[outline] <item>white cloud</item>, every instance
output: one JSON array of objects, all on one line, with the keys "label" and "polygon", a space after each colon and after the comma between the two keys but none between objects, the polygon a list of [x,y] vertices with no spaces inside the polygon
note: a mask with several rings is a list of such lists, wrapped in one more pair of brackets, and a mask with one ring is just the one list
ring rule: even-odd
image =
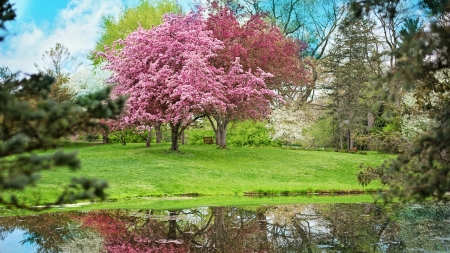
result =
[{"label": "white cloud", "polygon": [[12,37],[8,41],[9,46],[6,52],[4,49],[0,51],[0,58],[1,66],[7,66],[13,71],[21,71],[25,73],[36,73],[35,63],[42,64],[41,57],[44,52],[55,46],[56,43],[60,43],[67,47],[70,53],[79,60],[84,60],[89,51],[93,49],[99,34],[101,16],[104,14],[115,14],[119,13],[123,5],[121,0],[106,0],[102,1],[84,0],[72,0],[65,9],[61,10],[55,20],[55,24],[39,27],[32,23],[23,24],[18,31],[11,31],[16,35],[9,35]]}]

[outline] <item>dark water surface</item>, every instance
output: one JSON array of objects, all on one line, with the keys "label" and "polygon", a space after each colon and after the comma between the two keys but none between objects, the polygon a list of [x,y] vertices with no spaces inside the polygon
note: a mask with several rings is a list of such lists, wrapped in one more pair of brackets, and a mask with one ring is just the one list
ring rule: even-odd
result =
[{"label": "dark water surface", "polygon": [[0,253],[43,252],[271,252],[450,252],[450,205],[430,204],[426,206],[412,205],[405,206],[395,205],[386,206],[370,204],[310,204],[306,205],[290,205],[247,207],[204,207],[180,210],[119,210],[80,212],[65,212],[18,217],[0,217]]}]

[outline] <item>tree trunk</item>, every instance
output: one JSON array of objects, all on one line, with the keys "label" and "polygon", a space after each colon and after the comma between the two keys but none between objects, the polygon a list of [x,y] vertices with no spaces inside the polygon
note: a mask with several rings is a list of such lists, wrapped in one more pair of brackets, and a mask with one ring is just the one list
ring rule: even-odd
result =
[{"label": "tree trunk", "polygon": [[214,116],[215,124],[214,123],[210,116],[208,116],[208,118],[212,126],[213,130],[215,134],[216,141],[216,145],[224,150],[226,147],[227,128],[229,121],[226,116]]},{"label": "tree trunk", "polygon": [[157,123],[155,127],[156,135],[156,143],[161,143],[162,138],[161,127],[161,123]]},{"label": "tree trunk", "polygon": [[103,140],[103,143],[110,143],[109,136],[108,134],[106,134],[102,135],[103,139],[102,137]]},{"label": "tree trunk", "polygon": [[351,128],[348,128],[347,135],[348,146],[348,150],[353,150],[354,142],[354,140],[351,135],[352,133],[352,132]]},{"label": "tree trunk", "polygon": [[150,147],[151,140],[152,134],[152,128],[149,128],[148,131],[146,142],[146,147]]},{"label": "tree trunk", "polygon": [[168,238],[168,239],[175,240],[176,238],[177,219],[177,213],[175,212],[170,211],[169,216],[170,214],[169,223]]},{"label": "tree trunk", "polygon": [[226,147],[227,130],[228,122],[226,121],[222,121],[217,127],[218,138],[217,144],[220,148],[225,149]]},{"label": "tree trunk", "polygon": [[373,113],[372,112],[368,112],[367,117],[367,129],[370,130],[375,126],[375,117]]},{"label": "tree trunk", "polygon": [[171,140],[172,144],[171,145],[171,149],[169,150],[178,151],[179,144],[180,128],[180,124],[178,123],[176,124],[170,123],[171,131]]},{"label": "tree trunk", "polygon": [[181,139],[181,144],[184,145],[185,143],[185,133],[184,128],[181,132],[180,136],[181,135],[180,137]]},{"label": "tree trunk", "polygon": [[225,207],[214,207],[213,211],[214,215],[214,233],[212,239],[213,244],[216,249],[220,252],[225,252],[225,247],[227,243],[227,235],[225,227]]},{"label": "tree trunk", "polygon": [[265,208],[259,208],[256,212],[256,219],[258,222],[258,228],[257,237],[259,238],[258,243],[258,252],[269,252],[270,248],[270,245],[269,240],[267,235],[268,233],[267,222],[266,217],[264,213],[265,212]]}]

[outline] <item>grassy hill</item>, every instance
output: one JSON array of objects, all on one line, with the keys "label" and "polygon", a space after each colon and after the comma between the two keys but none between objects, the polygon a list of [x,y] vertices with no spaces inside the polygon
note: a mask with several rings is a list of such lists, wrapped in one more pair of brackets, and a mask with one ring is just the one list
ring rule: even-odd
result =
[{"label": "grassy hill", "polygon": [[106,179],[110,187],[108,191],[110,201],[122,202],[148,198],[203,196],[211,198],[243,196],[248,195],[292,195],[310,193],[338,193],[370,191],[380,188],[381,184],[374,184],[364,188],[357,183],[356,177],[360,164],[375,166],[394,156],[370,152],[366,155],[321,151],[294,150],[271,147],[264,148],[234,147],[227,150],[216,149],[214,145],[187,145],[181,146],[182,153],[168,153],[169,144],[152,144],[152,148],[145,148],[144,144],[132,143],[125,146],[118,144],[73,144],[66,147],[66,151],[78,150],[78,155],[82,162],[82,169],[76,172],[72,172],[65,169],[44,173],[37,187],[29,189],[19,195],[26,196],[32,201],[37,200],[50,201],[72,177],[92,177]]}]

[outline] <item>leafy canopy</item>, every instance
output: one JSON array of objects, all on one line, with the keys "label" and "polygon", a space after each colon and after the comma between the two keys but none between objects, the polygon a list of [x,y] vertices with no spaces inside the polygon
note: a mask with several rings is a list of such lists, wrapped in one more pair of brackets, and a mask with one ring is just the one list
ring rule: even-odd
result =
[{"label": "leafy canopy", "polygon": [[[408,20],[402,34],[404,40],[394,54],[399,61],[396,69],[380,82],[386,83],[404,79],[406,88],[412,88],[418,101],[417,106],[428,112],[434,118],[436,125],[426,132],[420,135],[411,150],[407,151],[396,159],[376,168],[369,168],[359,173],[358,178],[361,184],[366,185],[371,181],[379,178],[385,184],[389,186],[389,191],[382,193],[381,197],[386,201],[391,201],[397,197],[404,201],[420,201],[429,199],[450,200],[450,148],[450,68],[448,59],[450,58],[450,27],[449,23],[450,11],[450,1],[422,0],[420,4],[429,15],[429,29],[417,29],[417,24]],[[394,19],[397,14],[395,7],[399,0],[373,0],[369,1],[355,1],[353,5],[356,14],[360,15],[374,7],[386,13],[388,17]]]},{"label": "leafy canopy", "polygon": [[[101,24],[102,31],[100,37],[95,46],[94,52],[105,52],[105,46],[110,46],[119,39],[125,39],[128,35],[139,27],[150,29],[154,26],[161,24],[163,15],[166,13],[181,13],[181,7],[173,0],[160,0],[154,1],[144,0],[140,0],[138,5],[135,7],[128,7],[122,10],[121,14],[117,18],[112,15],[107,15],[102,17]],[[98,64],[102,59],[94,56],[93,59]]]}]

